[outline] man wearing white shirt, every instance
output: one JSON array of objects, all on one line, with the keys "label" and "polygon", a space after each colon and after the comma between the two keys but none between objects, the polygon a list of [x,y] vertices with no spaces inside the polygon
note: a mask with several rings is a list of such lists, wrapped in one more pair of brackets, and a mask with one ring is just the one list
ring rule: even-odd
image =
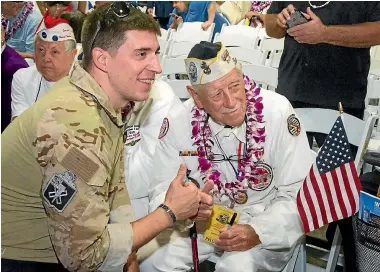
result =
[{"label": "man wearing white shirt", "polygon": [[124,167],[126,178],[126,182],[132,205],[134,209],[136,219],[140,219],[148,214],[148,207],[149,201],[148,194],[150,181],[154,175],[153,172],[153,158],[158,141],[158,137],[162,120],[167,116],[169,109],[174,106],[182,103],[167,83],[161,80],[156,80],[150,92],[148,99],[142,102],[136,102],[130,112],[126,126],[125,125],[124,140],[125,145],[124,152],[125,156]]},{"label": "man wearing white shirt", "polygon": [[[312,164],[312,157],[305,132],[290,103],[286,98],[271,91],[261,89],[241,72],[241,66],[220,43],[201,42],[193,47],[185,61],[191,85],[187,88],[192,98],[184,103],[171,108],[161,127],[153,162],[153,173],[152,182],[149,188],[150,210],[154,210],[162,200],[179,165],[185,163],[188,170],[188,178],[199,184],[201,188],[213,182],[214,209],[211,214],[211,206],[200,204],[197,216],[193,219],[197,224],[199,262],[206,260],[216,252],[216,248],[224,251],[215,268],[219,272],[268,271],[282,271],[289,261],[303,234],[302,224],[296,207],[296,195]],[[193,263],[191,241],[187,232],[177,231],[191,226],[192,222],[184,221],[170,232],[167,231],[160,236],[161,247],[140,265],[140,272],[167,271],[189,271]],[[231,228],[224,228],[213,240],[216,246],[203,240],[206,223],[219,205],[219,211],[229,207],[241,215]],[[221,222],[218,217],[213,219]]]},{"label": "man wearing white shirt", "polygon": [[76,43],[73,31],[65,19],[58,19],[42,22],[37,32],[35,40],[35,65],[18,71],[14,75],[12,83],[12,101],[11,105],[12,109],[12,120],[18,116],[28,108],[47,92],[54,83],[68,75],[76,54]]}]

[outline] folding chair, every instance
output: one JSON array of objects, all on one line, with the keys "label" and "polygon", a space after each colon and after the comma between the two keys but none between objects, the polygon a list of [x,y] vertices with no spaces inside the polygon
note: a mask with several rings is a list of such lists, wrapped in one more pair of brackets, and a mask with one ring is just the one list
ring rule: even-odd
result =
[{"label": "folding chair", "polygon": [[264,55],[269,57],[268,58],[267,60],[264,64],[268,66],[274,67],[278,67],[282,52],[283,52],[284,44],[284,38],[280,39],[266,38],[262,38],[260,41],[260,45],[258,45],[258,49],[263,52]]},{"label": "folding chair", "polygon": [[194,45],[198,43],[199,42],[191,41],[181,41],[169,40],[169,41],[165,55],[176,58],[177,57],[187,57],[187,56]]},{"label": "folding chair", "polygon": [[259,84],[260,87],[270,90],[274,91],[277,87],[278,81],[278,70],[272,67],[256,64],[244,64],[243,63],[242,68],[243,73]]},{"label": "folding chair", "polygon": [[177,31],[172,33],[171,39],[175,39],[174,40],[179,42],[184,41],[190,41],[198,43],[198,42],[203,41],[207,41],[211,42],[215,26],[214,22],[206,31],[201,28],[202,22],[184,22],[186,23],[182,23],[178,28]]},{"label": "folding chair", "polygon": [[[348,114],[343,113],[344,124],[349,142],[353,145],[357,146],[358,148],[357,154],[355,158],[355,165],[359,174],[362,164],[362,156],[366,149],[372,133],[375,123],[379,116],[371,116],[365,121]],[[296,108],[295,110],[303,126],[307,132],[317,132],[327,134],[329,133],[339,115],[338,111],[328,109],[312,108]],[[326,272],[331,272],[335,271],[339,255],[341,243],[341,236],[338,228],[337,228],[334,235],[333,243],[328,256],[327,257],[327,263]]]},{"label": "folding chair", "polygon": [[187,100],[190,96],[187,90],[186,86],[191,85],[188,79],[185,80],[181,79],[176,79],[176,74],[187,74],[185,65],[184,58],[171,58],[165,55],[162,60],[162,80],[166,82],[170,85],[174,92],[182,101]]},{"label": "folding chair", "polygon": [[249,64],[264,65],[265,61],[265,57],[263,53],[262,52],[258,50],[241,47],[228,47],[228,50],[230,54],[234,57],[242,64]]}]

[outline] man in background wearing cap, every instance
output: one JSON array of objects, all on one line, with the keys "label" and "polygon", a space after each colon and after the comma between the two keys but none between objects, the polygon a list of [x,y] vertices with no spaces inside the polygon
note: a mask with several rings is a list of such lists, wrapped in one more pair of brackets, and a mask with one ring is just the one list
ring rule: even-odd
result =
[{"label": "man in background wearing cap", "polygon": [[[239,221],[229,229],[225,228],[215,241],[216,247],[225,251],[216,265],[216,271],[281,271],[289,261],[303,234],[303,230],[296,206],[296,195],[312,164],[311,154],[305,132],[288,100],[284,97],[273,92],[258,88],[256,84],[243,74],[237,61],[220,43],[201,42],[193,47],[185,61],[191,85],[188,90],[192,97],[183,104],[173,107],[163,122],[154,159],[154,176],[150,189],[150,208],[154,209],[161,203],[172,178],[176,175],[176,170],[181,163],[185,162],[188,169],[188,177],[202,185],[210,180],[214,182],[214,204],[231,208],[240,213]],[[187,234],[174,231],[163,235],[171,235],[170,242],[164,245],[140,266],[141,272],[166,271],[188,271],[192,264],[192,246]],[[201,205],[196,221],[199,230],[198,241],[199,261],[207,260],[217,248],[203,240],[204,226],[211,214],[211,206]]]},{"label": "man in background wearing cap", "polygon": [[170,227],[177,220],[183,220],[197,214],[200,200],[211,204],[212,198],[206,194],[202,194],[194,184],[181,184],[186,171],[184,165],[180,168],[160,208],[140,220],[135,221],[123,175],[123,136],[125,120],[121,110],[133,101],[142,101],[147,99],[156,74],[161,72],[158,57],[159,44],[156,35],[160,33],[158,24],[148,15],[124,2],[115,2],[103,6],[91,13],[83,26],[82,38],[84,56],[82,65],[77,62],[68,76],[56,83],[48,93],[12,122],[2,134],[1,164],[2,174],[1,190],[2,208],[1,234],[2,242],[2,271],[59,271],[59,261],[68,271],[124,271],[138,271],[135,252],[164,229]]},{"label": "man in background wearing cap", "polygon": [[11,105],[12,109],[12,120],[18,116],[36,102],[40,98],[58,81],[69,74],[71,68],[77,52],[76,47],[76,42],[73,31],[65,19],[55,19],[51,17],[45,18],[37,31],[35,42],[35,65],[20,70],[14,74],[12,85],[12,94],[11,92],[12,101]]}]

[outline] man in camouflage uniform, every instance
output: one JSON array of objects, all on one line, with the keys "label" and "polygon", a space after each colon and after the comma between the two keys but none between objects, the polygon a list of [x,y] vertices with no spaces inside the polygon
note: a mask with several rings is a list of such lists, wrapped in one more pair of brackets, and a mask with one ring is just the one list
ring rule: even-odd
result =
[{"label": "man in camouflage uniform", "polygon": [[211,204],[211,197],[201,192],[194,184],[181,184],[186,172],[185,166],[181,167],[162,206],[141,220],[135,221],[125,185],[123,170],[123,133],[124,119],[120,111],[131,101],[141,101],[147,98],[156,73],[161,71],[157,55],[159,27],[153,19],[123,2],[116,2],[98,9],[90,15],[83,27],[83,44],[84,58],[83,67],[77,63],[68,77],[58,81],[48,93],[18,117],[5,131],[2,136],[2,271],[60,271],[59,261],[69,271],[123,271],[138,271],[133,253],[163,230],[173,225],[176,220],[184,220],[197,214],[200,201]]}]

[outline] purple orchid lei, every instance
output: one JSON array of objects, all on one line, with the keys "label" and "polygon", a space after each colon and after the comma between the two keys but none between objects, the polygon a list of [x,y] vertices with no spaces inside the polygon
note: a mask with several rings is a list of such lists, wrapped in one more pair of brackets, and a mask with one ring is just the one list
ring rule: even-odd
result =
[{"label": "purple orchid lei", "polygon": [[245,85],[247,109],[246,108],[247,122],[246,129],[247,151],[238,169],[237,181],[226,182],[222,182],[220,178],[221,174],[217,169],[217,165],[206,157],[206,149],[208,154],[212,156],[212,130],[206,122],[207,114],[204,110],[194,106],[192,110],[193,115],[191,124],[192,126],[192,133],[193,145],[196,146],[199,154],[198,160],[200,172],[205,175],[206,179],[214,181],[214,196],[220,200],[223,195],[228,196],[233,202],[238,192],[246,192],[249,183],[256,183],[256,177],[261,173],[256,167],[256,163],[261,159],[264,154],[265,131],[262,98],[260,95],[261,88],[257,87],[255,82],[244,76],[244,81]]},{"label": "purple orchid lei", "polygon": [[[24,7],[22,12],[18,19],[12,24],[6,32],[5,35],[5,40],[6,40],[10,39],[15,32],[23,26],[29,14],[32,12],[34,5],[32,1],[29,1],[24,3]],[[1,21],[2,25],[5,28],[3,29],[7,29],[8,19],[3,16],[2,15]]]}]

